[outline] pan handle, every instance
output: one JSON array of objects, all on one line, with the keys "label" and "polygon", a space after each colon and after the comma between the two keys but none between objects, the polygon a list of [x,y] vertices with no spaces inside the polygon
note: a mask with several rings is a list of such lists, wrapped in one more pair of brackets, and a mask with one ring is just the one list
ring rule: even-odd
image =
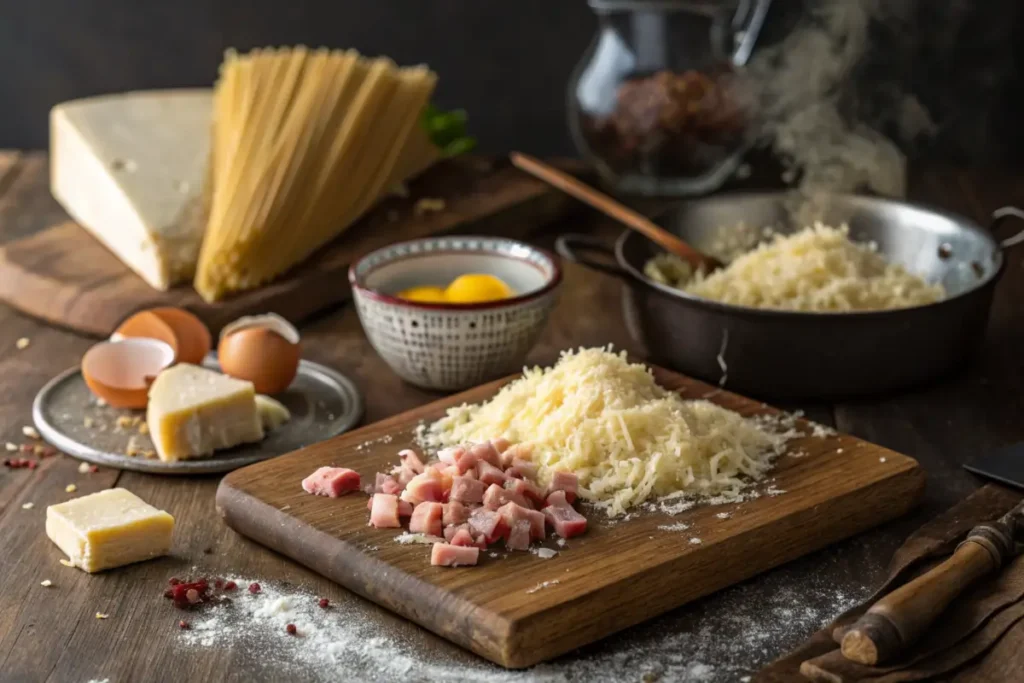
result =
[{"label": "pan handle", "polygon": [[[555,248],[558,254],[569,261],[583,265],[589,268],[603,272],[625,280],[629,279],[628,273],[614,262],[615,258],[614,250],[599,239],[592,236],[574,233],[556,237]],[[605,260],[596,260],[587,254],[592,253],[601,254]],[[611,259],[611,264],[606,260]]]},{"label": "pan handle", "polygon": [[[1003,223],[1010,218],[1016,218],[1020,220],[1024,220],[1024,210],[1013,206],[1004,206],[994,211],[989,226],[989,230],[994,234]],[[1003,249],[1015,246],[1024,242],[1024,229],[1022,229],[1015,234],[1000,241],[1000,245]]]}]

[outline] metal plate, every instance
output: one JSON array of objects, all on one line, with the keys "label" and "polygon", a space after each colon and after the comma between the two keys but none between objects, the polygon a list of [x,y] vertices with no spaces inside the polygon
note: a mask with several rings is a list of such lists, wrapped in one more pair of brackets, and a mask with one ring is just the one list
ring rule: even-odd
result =
[{"label": "metal plate", "polygon": [[[33,418],[37,429],[46,441],[64,453],[97,464],[121,469],[162,474],[205,474],[226,472],[283,454],[343,433],[357,424],[363,414],[363,401],[354,383],[344,376],[322,365],[302,360],[296,378],[285,393],[274,396],[291,411],[291,420],[276,430],[270,431],[263,441],[226,450],[204,459],[168,462],[142,455],[127,456],[130,440],[139,451],[153,451],[153,445],[148,435],[139,432],[139,426],[145,423],[144,411],[123,410],[100,404],[87,387],[79,368],[73,368],[59,375],[42,388],[33,403]],[[214,353],[204,360],[204,367],[220,370]]]}]

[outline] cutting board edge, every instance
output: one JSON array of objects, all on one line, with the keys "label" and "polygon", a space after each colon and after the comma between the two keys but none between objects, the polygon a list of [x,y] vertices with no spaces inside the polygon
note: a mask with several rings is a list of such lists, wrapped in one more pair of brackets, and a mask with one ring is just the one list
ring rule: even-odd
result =
[{"label": "cutting board edge", "polygon": [[[216,492],[215,503],[218,514],[229,528],[246,537],[269,548],[322,575],[377,605],[397,614],[438,635],[501,666],[506,666],[502,660],[503,644],[507,642],[511,629],[511,623],[499,614],[482,609],[479,605],[441,590],[434,585],[411,576],[401,592],[396,593],[393,588],[391,596],[367,588],[372,582],[357,582],[349,571],[353,565],[338,562],[329,554],[311,553],[303,560],[279,540],[286,536],[308,539],[324,533],[253,496],[230,482],[230,474],[223,478]],[[352,544],[341,542],[347,552],[346,562],[356,564],[355,570],[369,577],[394,568]],[[417,603],[413,600],[402,600],[402,594],[417,592],[435,592],[446,599],[432,601],[435,617],[434,622],[408,609]],[[482,612],[487,615],[488,629],[475,628],[464,633],[456,629],[445,629],[438,625],[461,623],[471,612]],[[249,520],[241,510],[261,510],[263,521],[262,527],[253,514]],[[440,614],[436,608],[440,604],[445,606]],[[309,544],[314,549],[326,546]]]},{"label": "cutting board edge", "polygon": [[[566,611],[577,605],[607,606],[606,594],[618,590],[614,584],[578,596],[575,600],[515,619],[444,592],[447,600],[430,602],[445,604],[445,616],[431,620],[411,612],[404,606],[416,603],[400,600],[400,596],[378,593],[355,583],[332,558],[314,553],[301,558],[269,530],[306,536],[325,533],[266,503],[233,483],[244,471],[265,464],[261,462],[226,475],[217,489],[217,508],[229,528],[302,564],[377,604],[466,649],[508,669],[523,669],[580,648],[578,631],[561,638],[545,637],[541,648],[530,637],[530,629],[548,626],[551,610]],[[734,572],[715,572],[713,581],[693,591],[676,594],[658,592],[673,598],[645,612],[635,609],[635,601],[620,606],[600,620],[591,620],[593,626],[582,641],[591,643],[777,567],[906,514],[919,503],[925,489],[925,472],[914,458],[893,452],[899,459],[891,463],[885,475],[823,503],[803,507],[794,513],[770,522],[775,533],[779,523],[795,526],[812,523],[811,532],[803,535],[799,544],[771,546],[779,552],[756,554],[756,560],[730,565],[741,568]],[[635,579],[639,581],[670,581],[690,560],[685,555],[651,568]],[[487,630],[445,630],[441,625],[463,619],[469,611],[480,611],[487,617],[477,621],[488,625]],[[883,488],[892,502],[880,516],[878,507],[862,504]],[[828,518],[839,514],[853,519],[844,526],[829,524],[812,525],[823,512]],[[741,545],[742,540],[765,531],[767,524],[752,528],[730,540],[730,546]],[[378,561],[351,544],[344,544],[354,551],[348,562]],[[435,591],[437,587],[409,575],[414,584],[405,590]],[[266,516],[261,524],[255,519],[246,520],[242,510],[262,509]],[[715,550],[721,558],[728,554],[727,547]],[[489,383],[497,386],[508,379]],[[531,642],[528,648],[518,643]]]},{"label": "cutting board edge", "polygon": [[[889,476],[879,478],[867,485],[830,500],[828,504],[833,511],[839,503],[848,504],[852,510],[865,509],[861,501],[874,490],[889,487],[897,483],[906,484],[895,498],[899,503],[880,516],[874,511],[865,511],[856,522],[843,529],[822,525],[821,532],[804,544],[787,548],[777,545],[771,547],[787,551],[771,555],[764,553],[756,555],[758,561],[739,563],[745,570],[733,574],[718,572],[714,574],[716,581],[701,589],[680,597],[660,609],[652,610],[637,617],[607,618],[604,623],[615,623],[612,627],[587,637],[586,642],[592,644],[626,629],[645,622],[704,597],[776,568],[831,545],[901,517],[920,504],[925,489],[926,475],[918,462],[909,456],[902,456],[908,461],[906,467]],[[507,668],[526,668],[562,655],[580,647],[577,639],[564,645],[546,638],[544,650],[522,648],[532,654],[525,658],[508,657],[501,664]],[[680,556],[633,578],[637,581],[646,581],[653,577],[678,575],[680,567],[687,564],[688,556]],[[545,612],[536,612],[525,618],[512,620],[511,645],[517,639],[529,640],[526,634],[532,620],[542,625],[545,621]],[[804,517],[816,517],[821,510],[820,505],[805,508],[798,514],[778,519],[794,525]],[[577,599],[549,609],[564,610],[587,599],[602,603],[600,592],[580,595]],[[764,532],[765,526],[750,529],[731,541]],[[621,609],[624,615],[630,615],[632,604]],[[603,590],[615,591],[614,585]],[[606,616],[613,617],[614,613],[605,612]]]}]

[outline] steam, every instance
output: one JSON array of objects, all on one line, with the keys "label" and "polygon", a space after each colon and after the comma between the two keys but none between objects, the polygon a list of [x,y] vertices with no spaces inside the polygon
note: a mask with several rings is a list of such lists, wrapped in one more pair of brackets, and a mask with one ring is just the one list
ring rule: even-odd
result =
[{"label": "steam", "polygon": [[873,100],[881,103],[882,114],[865,118],[857,78],[872,47],[872,28],[880,23],[892,27],[908,21],[904,13],[917,3],[888,0],[812,0],[796,27],[780,42],[758,52],[748,65],[746,82],[761,124],[753,133],[759,142],[767,143],[789,168],[788,175],[800,174],[800,189],[811,196],[822,191],[838,192],[868,189],[882,195],[901,197],[906,195],[906,157],[900,147],[934,135],[938,127],[923,104],[912,94],[903,92],[896,85],[876,82]]}]

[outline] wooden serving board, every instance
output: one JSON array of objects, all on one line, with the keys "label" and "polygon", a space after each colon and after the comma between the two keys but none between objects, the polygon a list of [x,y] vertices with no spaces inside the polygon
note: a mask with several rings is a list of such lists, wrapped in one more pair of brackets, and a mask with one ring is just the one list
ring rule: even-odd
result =
[{"label": "wooden serving board", "polygon": [[[479,567],[450,569],[429,566],[430,546],[395,543],[396,530],[378,530],[368,526],[367,496],[359,493],[335,499],[307,495],[300,487],[300,480],[321,465],[345,466],[358,470],[365,481],[397,463],[397,452],[411,444],[413,431],[422,421],[437,419],[449,406],[490,399],[511,377],[456,395],[325,442],[227,474],[218,489],[216,506],[228,525],[239,532],[307,566],[351,590],[502,666],[519,669],[552,658],[903,514],[918,502],[925,477],[916,460],[849,436],[805,437],[791,441],[790,453],[780,458],[771,480],[758,487],[765,495],[740,504],[696,507],[675,516],[646,512],[612,525],[591,509],[589,530],[561,547],[545,542],[560,553],[547,561],[527,552],[500,553],[497,559],[482,551]],[[656,367],[657,381],[689,398],[703,397],[746,415],[778,413],[768,406]],[[690,525],[683,531],[660,528],[681,523]],[[809,433],[806,421],[797,423]]]},{"label": "wooden serving board", "polygon": [[[99,242],[67,216],[35,234],[0,246],[0,299],[19,310],[52,323],[90,335],[107,336],[131,313],[154,306],[180,306],[193,311],[217,333],[221,327],[243,315],[275,311],[295,323],[351,297],[346,274],[349,265],[365,253],[394,242],[453,232],[491,234],[517,238],[564,215],[574,208],[573,200],[512,167],[504,160],[497,162],[477,157],[466,157],[439,163],[409,184],[409,197],[387,199],[332,243],[274,283],[214,304],[205,303],[189,285],[162,292],[150,287]],[[444,199],[445,209],[417,216],[413,208],[419,198]],[[559,165],[578,173],[582,166],[566,160]]]}]

